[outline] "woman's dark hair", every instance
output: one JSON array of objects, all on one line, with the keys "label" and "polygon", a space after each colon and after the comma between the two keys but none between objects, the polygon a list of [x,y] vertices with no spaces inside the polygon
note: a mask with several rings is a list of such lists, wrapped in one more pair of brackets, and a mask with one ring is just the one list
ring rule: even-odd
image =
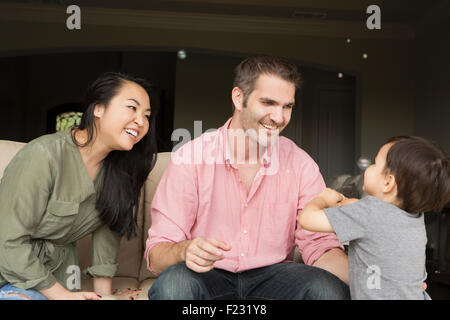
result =
[{"label": "woman's dark hair", "polygon": [[401,207],[406,211],[412,213],[418,213],[432,211],[441,211],[446,204],[450,201],[450,174],[449,159],[441,148],[435,143],[424,138],[415,136],[398,136],[388,140],[385,144],[392,144],[388,151],[386,158],[385,171],[395,176],[397,185],[397,196],[401,201]]},{"label": "woman's dark hair", "polygon": [[101,185],[101,189],[98,194],[96,205],[101,220],[120,236],[126,234],[128,239],[137,234],[137,219],[141,189],[148,175],[156,162],[157,150],[155,120],[159,105],[159,98],[156,88],[142,79],[121,73],[107,72],[100,75],[87,90],[85,101],[85,108],[80,125],[73,130],[87,130],[87,141],[82,144],[78,143],[72,134],[72,138],[75,144],[81,147],[89,145],[95,138],[96,127],[94,119],[94,107],[99,104],[107,107],[112,98],[118,94],[123,84],[127,81],[134,82],[143,88],[149,96],[151,105],[151,110],[148,133],[129,151],[111,151],[104,160]]}]

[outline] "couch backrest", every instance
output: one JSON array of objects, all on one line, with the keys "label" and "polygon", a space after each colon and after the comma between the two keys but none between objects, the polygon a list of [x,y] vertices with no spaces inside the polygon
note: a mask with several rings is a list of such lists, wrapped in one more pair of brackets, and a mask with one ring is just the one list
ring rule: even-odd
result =
[{"label": "couch backrest", "polygon": [[[146,246],[146,241],[148,237],[148,231],[151,225],[151,216],[150,212],[151,204],[154,194],[161,178],[166,168],[170,161],[171,157],[171,152],[165,152],[160,154],[159,152],[157,162],[155,166],[149,175],[145,183],[144,188],[145,195],[144,198],[145,200],[143,208],[145,212],[144,218],[143,235],[142,242],[143,254]],[[147,270],[147,264],[142,254],[142,260],[140,273],[139,277],[139,281],[142,281],[148,278],[156,277],[151,272]]]},{"label": "couch backrest", "polygon": [[0,180],[3,175],[4,171],[4,170],[7,166],[16,153],[26,144],[24,143],[5,140],[0,140]]}]

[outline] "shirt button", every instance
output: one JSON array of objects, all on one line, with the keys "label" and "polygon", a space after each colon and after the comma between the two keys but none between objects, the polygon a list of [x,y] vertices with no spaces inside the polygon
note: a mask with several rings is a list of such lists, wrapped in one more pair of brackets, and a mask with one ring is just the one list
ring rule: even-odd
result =
[{"label": "shirt button", "polygon": [[241,253],[241,256],[244,257],[246,255],[243,253]]},{"label": "shirt button", "polygon": [[245,228],[243,231],[244,234],[247,234],[247,230]]}]

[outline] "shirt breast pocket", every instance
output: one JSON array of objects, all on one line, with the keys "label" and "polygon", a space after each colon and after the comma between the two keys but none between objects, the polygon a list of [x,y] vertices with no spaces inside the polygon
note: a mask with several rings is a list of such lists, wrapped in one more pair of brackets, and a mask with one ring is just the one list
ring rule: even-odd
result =
[{"label": "shirt breast pocket", "polygon": [[48,239],[57,239],[65,236],[72,227],[79,210],[79,203],[75,202],[71,202],[56,200],[50,200],[47,206],[47,211],[38,227],[37,231],[40,237],[44,237]]},{"label": "shirt breast pocket", "polygon": [[268,204],[264,206],[265,214],[265,227],[267,234],[271,235],[269,242],[279,248],[287,248],[290,244],[294,243],[294,237],[296,222],[297,211],[296,208],[296,203],[283,203],[281,204]]}]

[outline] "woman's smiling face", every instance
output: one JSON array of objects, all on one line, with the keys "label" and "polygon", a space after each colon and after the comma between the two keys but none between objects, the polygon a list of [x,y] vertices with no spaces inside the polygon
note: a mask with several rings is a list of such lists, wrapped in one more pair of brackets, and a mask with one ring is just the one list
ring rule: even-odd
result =
[{"label": "woman's smiling face", "polygon": [[151,112],[150,100],[148,95],[144,88],[134,82],[124,81],[117,94],[112,98],[107,106],[97,105],[94,111],[94,115],[96,119],[98,137],[110,150],[120,150],[124,151],[131,150],[135,144],[139,142],[147,133],[149,128],[149,119]]}]

